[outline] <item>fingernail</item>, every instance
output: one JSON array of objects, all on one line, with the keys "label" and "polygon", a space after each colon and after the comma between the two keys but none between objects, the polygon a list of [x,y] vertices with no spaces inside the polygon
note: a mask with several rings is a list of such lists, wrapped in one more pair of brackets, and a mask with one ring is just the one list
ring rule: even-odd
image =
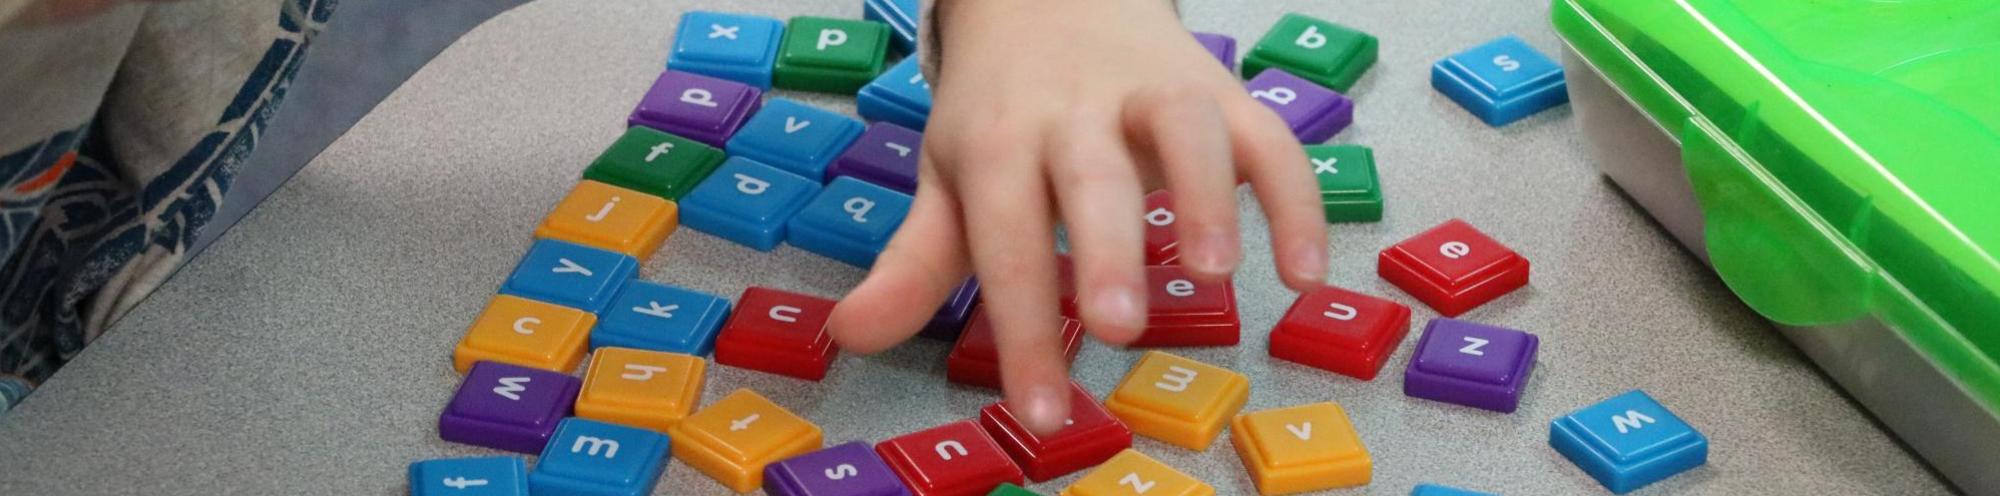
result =
[{"label": "fingernail", "polygon": [[1307,243],[1299,245],[1291,251],[1289,263],[1293,277],[1301,280],[1323,282],[1328,265],[1326,247],[1320,244]]},{"label": "fingernail", "polygon": [[1056,432],[1067,423],[1069,413],[1068,396],[1065,391],[1045,386],[1036,386],[1029,391],[1026,400],[1028,404],[1024,408],[1025,420],[1031,430],[1044,434]]},{"label": "fingernail", "polygon": [[1145,313],[1140,307],[1137,291],[1130,287],[1122,285],[1103,289],[1093,297],[1091,303],[1086,309],[1089,319],[1127,328],[1139,328],[1144,326]]},{"label": "fingernail", "polygon": [[1212,274],[1226,274],[1232,271],[1237,261],[1239,247],[1234,233],[1219,229],[1211,229],[1202,233],[1196,241],[1191,268],[1201,272]]}]

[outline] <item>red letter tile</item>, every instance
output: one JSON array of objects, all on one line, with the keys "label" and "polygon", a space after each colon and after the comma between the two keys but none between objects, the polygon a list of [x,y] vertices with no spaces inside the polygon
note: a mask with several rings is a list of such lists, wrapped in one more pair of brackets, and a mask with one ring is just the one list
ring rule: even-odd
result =
[{"label": "red letter tile", "polygon": [[1197,282],[1178,266],[1146,266],[1147,282],[1150,289],[1148,327],[1139,339],[1132,343],[1132,347],[1169,347],[1228,346],[1238,344],[1240,337],[1240,323],[1232,284],[1227,282],[1211,284]]},{"label": "red letter tile", "polygon": [[1328,286],[1301,296],[1282,318],[1270,336],[1270,356],[1365,380],[1372,380],[1406,335],[1411,317],[1410,308],[1393,302]]},{"label": "red letter tile", "polygon": [[831,300],[759,287],[750,287],[744,292],[735,311],[725,324],[716,342],[715,357],[718,363],[816,381],[824,378],[838,350],[824,329],[835,302]]},{"label": "red letter tile", "polygon": [[1040,482],[1070,474],[1099,464],[1132,445],[1132,434],[1124,424],[1111,415],[1088,391],[1072,382],[1071,412],[1064,428],[1048,436],[1037,436],[1022,426],[1004,402],[991,404],[980,411],[980,423],[993,438],[1024,471],[1029,480]]},{"label": "red letter tile", "polygon": [[[999,362],[992,325],[986,314],[986,306],[976,308],[947,359],[946,377],[952,383],[996,389],[1000,388]],[[1082,342],[1082,325],[1073,319],[1059,318],[1066,359],[1074,362]]]},{"label": "red letter tile", "polygon": [[890,439],[877,444],[876,451],[885,460],[916,496],[982,496],[1002,483],[1023,484],[1023,474],[992,439],[973,421],[960,421]]},{"label": "red letter tile", "polygon": [[1145,265],[1172,265],[1178,261],[1177,238],[1174,225],[1178,217],[1173,209],[1172,195],[1167,191],[1162,190],[1151,193],[1145,197],[1144,229],[1145,257]]},{"label": "red letter tile", "polygon": [[1379,255],[1378,268],[1379,275],[1446,316],[1456,316],[1526,285],[1529,280],[1529,261],[1460,220],[1453,219],[1385,250]]}]

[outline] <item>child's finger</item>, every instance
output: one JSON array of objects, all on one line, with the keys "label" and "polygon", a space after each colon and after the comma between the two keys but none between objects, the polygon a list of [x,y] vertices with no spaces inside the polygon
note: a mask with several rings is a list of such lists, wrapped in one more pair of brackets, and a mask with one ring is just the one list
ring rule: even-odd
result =
[{"label": "child's finger", "polygon": [[1235,179],[1228,133],[1224,126],[1223,114],[1210,91],[1190,89],[1154,89],[1135,94],[1125,106],[1125,122],[1129,133],[1152,147],[1173,197],[1179,243],[1180,263],[1198,278],[1217,280],[1227,277],[1239,262],[1241,249],[1235,195]]},{"label": "child's finger", "polygon": [[[860,353],[873,353],[900,343],[921,330],[932,314],[917,310],[939,307],[965,279],[968,270],[956,203],[945,185],[932,180],[928,174],[916,193],[911,212],[878,259],[869,276],[837,305],[829,320],[829,333],[843,348]],[[927,162],[923,169],[930,170]]]},{"label": "child's finger", "polygon": [[1059,133],[1050,153],[1054,188],[1063,220],[1068,227],[1070,253],[1076,265],[1076,275],[1079,291],[1079,315],[1092,335],[1109,343],[1124,344],[1136,339],[1145,327],[1145,306],[1142,207],[1139,180],[1130,155],[1118,140],[1118,129],[1108,119],[1099,127]]},{"label": "child's finger", "polygon": [[1309,291],[1322,285],[1327,268],[1326,223],[1324,214],[1316,208],[1319,204],[1315,184],[1302,147],[1276,114],[1266,107],[1246,97],[1237,95],[1225,101],[1224,113],[1228,122],[1236,162],[1248,177],[1269,220],[1275,263],[1285,284],[1296,291]]},{"label": "child's finger", "polygon": [[985,164],[981,171],[965,171],[960,183],[966,223],[985,227],[967,232],[970,256],[982,284],[982,303],[993,325],[1006,401],[1027,428],[1040,434],[1058,430],[1069,413],[1067,367],[1059,330],[1053,323],[1057,317],[1054,242],[1048,203],[1048,187],[1034,156],[1021,150],[1019,141],[997,141],[968,156],[981,157]]}]

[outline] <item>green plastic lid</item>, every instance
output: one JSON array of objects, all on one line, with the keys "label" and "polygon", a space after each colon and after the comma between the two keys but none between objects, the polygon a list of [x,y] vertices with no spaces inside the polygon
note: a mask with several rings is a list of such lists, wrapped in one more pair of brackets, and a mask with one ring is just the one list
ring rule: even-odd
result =
[{"label": "green plastic lid", "polygon": [[2000,407],[2000,187],[2000,4],[1993,0],[1933,0],[1897,2],[1861,0],[1554,0],[1554,25],[1580,56],[1682,144],[1683,160],[1704,218],[1707,250],[1718,274],[1750,307],[1781,325],[1828,328],[1873,318],[1896,330],[1990,407]]}]

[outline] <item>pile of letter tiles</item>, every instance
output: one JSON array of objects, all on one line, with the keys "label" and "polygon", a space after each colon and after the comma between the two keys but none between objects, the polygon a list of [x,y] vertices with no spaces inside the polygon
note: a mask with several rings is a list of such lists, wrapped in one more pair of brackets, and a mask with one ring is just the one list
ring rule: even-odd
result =
[{"label": "pile of letter tiles", "polygon": [[[834,300],[754,286],[734,300],[639,279],[638,268],[680,225],[766,252],[784,243],[859,267],[870,266],[910,209],[930,93],[914,58],[888,59],[913,50],[917,28],[915,0],[866,0],[865,20],[691,12],[682,15],[666,69],[631,111],[624,133],[582,171],[581,179],[534,230],[535,240],[453,351],[452,364],[465,378],[439,417],[438,436],[449,441],[538,457],[532,467],[518,455],[441,459],[412,463],[408,483],[414,495],[652,495],[672,456],[732,491],[794,496],[1033,494],[1020,486],[1085,472],[1061,494],[1215,494],[1214,487],[1132,448],[1134,433],[1188,450],[1207,450],[1224,429],[1259,492],[1280,494],[1368,484],[1372,459],[1342,406],[1328,401],[1244,413],[1251,383],[1243,374],[1161,351],[1148,351],[1104,399],[1073,383],[1071,418],[1057,433],[1033,434],[1004,403],[991,403],[971,417],[872,443],[839,437],[833,445],[813,422],[746,388],[702,405],[708,361],[816,382],[826,376],[839,350],[824,331]],[[1380,221],[1382,198],[1371,149],[1353,145],[1319,145],[1353,123],[1354,102],[1344,95],[1377,59],[1374,37],[1331,22],[1291,13],[1247,53],[1240,66],[1251,96],[1276,110],[1307,147],[1329,222]],[[1631,391],[1552,422],[1550,445],[1613,491],[1627,491],[1703,463],[1707,440],[1642,391]],[[1441,317],[1427,324],[1403,380],[1407,396],[1512,413],[1535,363],[1537,335]],[[1413,319],[1408,305],[1329,286],[1300,296],[1269,336],[1271,357],[1371,381],[1404,339]],[[1456,316],[1528,284],[1528,260],[1462,221],[1453,220],[1380,252],[1379,274],[1444,316]],[[1162,190],[1145,198],[1150,323],[1135,348],[1234,346],[1242,336],[1232,284],[1197,282],[1177,266],[1171,197]],[[979,284],[969,279],[937,312],[922,335],[956,343],[946,358],[946,380],[975,388],[1000,386],[992,326],[977,305]],[[1493,57],[1498,68],[1439,62],[1441,83],[1499,77],[1523,64],[1542,74],[1502,90],[1505,97],[1546,107],[1546,73],[1554,64],[1511,36],[1467,53]],[[773,88],[855,95],[863,121],[784,98],[764,98]],[[1063,318],[1050,321],[1073,361],[1083,341],[1073,287],[1064,286]],[[1232,71],[1238,68],[1232,37],[1198,32],[1193,37]],[[1473,111],[1488,121],[1514,119],[1532,110]],[[1480,494],[1424,484],[1412,494]],[[715,492],[718,488],[672,488],[671,492]]]}]

